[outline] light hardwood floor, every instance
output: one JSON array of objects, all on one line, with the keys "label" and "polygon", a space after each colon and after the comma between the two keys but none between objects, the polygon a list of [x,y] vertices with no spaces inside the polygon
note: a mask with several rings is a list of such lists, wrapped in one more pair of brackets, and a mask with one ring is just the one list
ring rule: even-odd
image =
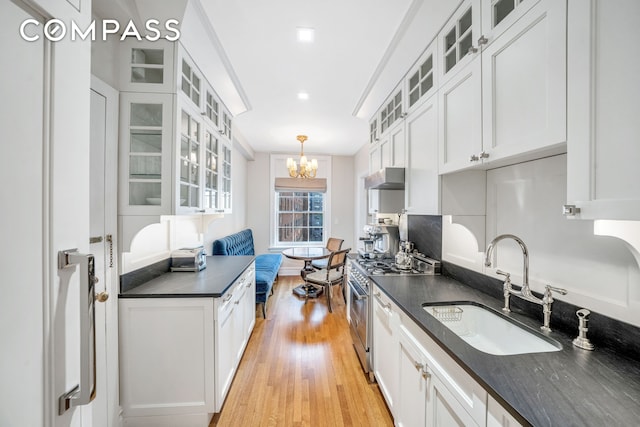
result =
[{"label": "light hardwood floor", "polygon": [[333,313],[328,313],[325,296],[306,302],[292,294],[293,287],[300,283],[300,277],[286,276],[280,278],[268,303],[266,321],[257,310],[256,324],[221,413],[215,416],[210,426],[393,426],[392,418],[376,384],[368,383],[353,348],[345,313],[346,307],[338,286],[334,287]]}]

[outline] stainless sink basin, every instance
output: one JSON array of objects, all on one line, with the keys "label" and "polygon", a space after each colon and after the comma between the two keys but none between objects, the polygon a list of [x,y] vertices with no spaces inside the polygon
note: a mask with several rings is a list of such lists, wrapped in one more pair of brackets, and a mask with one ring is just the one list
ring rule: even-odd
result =
[{"label": "stainless sink basin", "polygon": [[423,304],[423,308],[445,326],[473,347],[485,353],[496,355],[509,355],[544,352],[554,352],[562,349],[561,344],[550,338],[546,337],[511,319],[501,315],[483,306],[462,303],[442,305]]}]

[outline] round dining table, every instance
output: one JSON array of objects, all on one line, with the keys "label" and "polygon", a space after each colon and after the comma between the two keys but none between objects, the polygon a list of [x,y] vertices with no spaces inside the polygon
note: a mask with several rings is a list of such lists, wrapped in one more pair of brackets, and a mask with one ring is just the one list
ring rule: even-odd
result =
[{"label": "round dining table", "polygon": [[[311,264],[313,260],[328,258],[331,253],[332,252],[324,247],[296,247],[283,250],[282,253],[285,257],[296,260],[304,260],[304,266],[301,272],[301,277],[304,278],[306,274],[315,271]],[[323,292],[323,289],[307,283],[303,283],[293,289],[293,293],[299,296],[307,298],[315,298]]]}]

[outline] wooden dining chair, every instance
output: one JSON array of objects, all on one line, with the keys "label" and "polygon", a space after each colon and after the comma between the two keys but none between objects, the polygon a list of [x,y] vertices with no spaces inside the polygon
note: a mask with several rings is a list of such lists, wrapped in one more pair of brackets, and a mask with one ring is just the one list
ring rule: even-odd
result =
[{"label": "wooden dining chair", "polygon": [[343,291],[345,283],[345,268],[347,255],[351,248],[348,248],[332,252],[328,259],[326,268],[307,274],[305,278],[305,282],[318,286],[322,286],[325,293],[326,293],[329,312],[332,312],[331,300],[334,285],[341,285],[341,294],[345,295]]},{"label": "wooden dining chair", "polygon": [[[334,252],[340,250],[344,240],[342,239],[330,237],[327,241],[326,247],[329,251]],[[311,265],[314,269],[319,270],[326,268],[328,262],[328,258],[321,259],[312,261]]]}]

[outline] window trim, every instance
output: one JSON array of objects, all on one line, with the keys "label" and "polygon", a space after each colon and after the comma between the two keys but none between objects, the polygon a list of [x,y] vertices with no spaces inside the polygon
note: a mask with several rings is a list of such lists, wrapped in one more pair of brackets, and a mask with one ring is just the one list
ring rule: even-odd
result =
[{"label": "window trim", "polygon": [[327,182],[327,191],[325,192],[324,209],[324,234],[322,243],[309,243],[293,242],[285,244],[277,244],[277,216],[275,210],[276,197],[275,196],[275,178],[280,177],[288,177],[286,165],[287,157],[298,158],[300,154],[298,153],[280,154],[270,154],[270,161],[269,200],[270,200],[269,219],[270,250],[277,251],[291,247],[314,247],[325,246],[326,240],[331,234],[331,226],[332,222],[331,211],[331,173],[332,169],[331,162],[331,156],[308,154],[308,157],[317,158],[319,165],[317,178],[326,178]]}]

